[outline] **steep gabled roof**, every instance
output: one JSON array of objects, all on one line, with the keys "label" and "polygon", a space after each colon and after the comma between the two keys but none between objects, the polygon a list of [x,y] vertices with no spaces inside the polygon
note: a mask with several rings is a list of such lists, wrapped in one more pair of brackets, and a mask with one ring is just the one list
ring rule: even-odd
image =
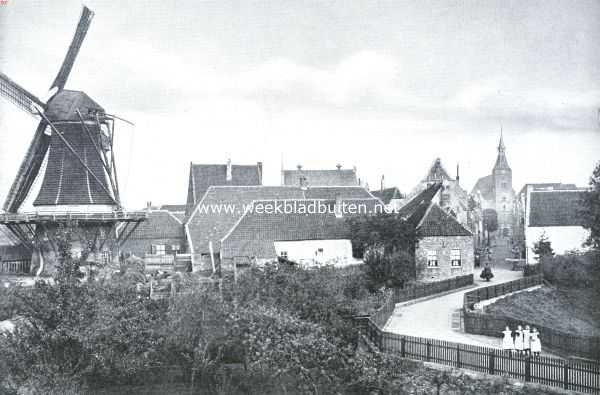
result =
[{"label": "steep gabled roof", "polygon": [[472,233],[459,223],[457,219],[450,214],[444,211],[439,205],[432,203],[417,227],[417,230],[420,236],[424,237],[447,236],[472,236]]},{"label": "steep gabled roof", "polygon": [[384,204],[389,204],[392,200],[397,199],[402,199],[403,197],[400,191],[397,187],[393,187],[389,188],[384,188],[383,190],[379,190],[371,191],[371,194],[376,197],[380,199]]},{"label": "steep gabled roof", "polygon": [[187,204],[188,213],[195,204],[201,199],[210,186],[251,186],[262,185],[262,165],[258,163],[254,165],[231,165],[231,180],[227,180],[227,164],[198,164],[190,163],[190,170]]},{"label": "steep gabled roof", "polygon": [[286,186],[300,186],[301,177],[305,179],[305,185],[316,187],[317,186],[357,186],[358,182],[355,169],[339,169],[309,170],[299,169],[301,170],[283,170],[283,184]]},{"label": "steep gabled roof", "polygon": [[583,222],[581,218],[582,202],[587,192],[580,190],[573,190],[569,191],[563,190],[557,191],[537,191],[531,192],[530,199],[529,226],[534,227],[559,226],[582,226]]},{"label": "steep gabled roof", "polygon": [[[310,205],[325,204],[333,208],[335,204],[335,200],[296,199],[286,201],[292,204],[296,204],[297,210],[293,213],[266,214],[255,212],[247,212],[222,240],[222,253],[224,257],[253,257],[266,258],[275,257],[274,242],[279,241],[324,240],[349,239],[350,235],[350,228],[346,219],[360,214],[344,213],[343,217],[337,217],[334,211],[328,211],[324,213],[309,212]],[[344,204],[363,205],[372,212],[377,204],[381,204],[377,199],[372,198],[368,199],[343,199]],[[254,204],[275,204],[275,201],[259,201]],[[300,210],[300,206],[305,207],[304,211]]]},{"label": "steep gabled roof", "polygon": [[505,152],[505,146],[503,141],[503,137],[502,132],[500,138],[500,139],[498,147],[498,153],[495,165],[494,166],[494,171],[499,170],[510,170],[510,167],[507,160]]},{"label": "steep gabled roof", "polygon": [[202,200],[197,204],[186,222],[190,240],[194,253],[204,253],[208,251],[208,243],[212,240],[214,252],[220,251],[220,241],[232,228],[242,216],[249,205],[255,201],[272,200],[332,199],[372,199],[373,197],[362,187],[355,187],[309,188],[305,190],[298,187],[284,186],[212,186],[208,190]]},{"label": "steep gabled roof", "polygon": [[442,186],[439,182],[431,185],[408,201],[405,205],[401,207],[398,213],[400,216],[404,218],[416,227],[421,221],[427,210],[432,203],[435,196]]},{"label": "steep gabled roof", "polygon": [[440,158],[436,158],[429,170],[427,174],[422,181],[426,183],[434,183],[441,182],[445,180],[455,180],[450,177],[448,173],[443,166]]}]

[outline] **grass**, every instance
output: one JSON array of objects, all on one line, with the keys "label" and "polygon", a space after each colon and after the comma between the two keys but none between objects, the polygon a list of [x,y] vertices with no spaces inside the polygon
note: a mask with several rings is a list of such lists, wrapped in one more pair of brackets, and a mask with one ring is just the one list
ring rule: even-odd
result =
[{"label": "grass", "polygon": [[518,293],[502,298],[486,307],[485,312],[492,314],[497,314],[516,319],[523,319],[531,323],[565,332],[573,335],[594,336],[600,336],[600,293],[600,287],[586,288],[563,288],[544,287],[531,291]]}]

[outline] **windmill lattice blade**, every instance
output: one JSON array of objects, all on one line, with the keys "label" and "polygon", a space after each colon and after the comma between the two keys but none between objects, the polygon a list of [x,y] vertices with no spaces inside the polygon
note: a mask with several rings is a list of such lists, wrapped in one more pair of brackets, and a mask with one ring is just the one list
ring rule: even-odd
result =
[{"label": "windmill lattice blade", "polygon": [[50,89],[56,87],[60,90],[64,88],[65,85],[75,61],[92,21],[94,14],[90,9],[84,6],[82,13],[73,38],[61,67]]},{"label": "windmill lattice blade", "polygon": [[0,96],[2,96],[23,110],[33,115],[37,115],[37,111],[34,105],[40,106],[43,110],[45,106],[42,101],[13,81],[7,76],[0,72]]},{"label": "windmill lattice blade", "polygon": [[37,128],[32,141],[20,166],[17,174],[5,201],[4,208],[7,212],[17,212],[18,209],[25,200],[38,174],[49,146],[50,141],[50,137],[44,133],[47,126],[46,121],[41,121]]}]

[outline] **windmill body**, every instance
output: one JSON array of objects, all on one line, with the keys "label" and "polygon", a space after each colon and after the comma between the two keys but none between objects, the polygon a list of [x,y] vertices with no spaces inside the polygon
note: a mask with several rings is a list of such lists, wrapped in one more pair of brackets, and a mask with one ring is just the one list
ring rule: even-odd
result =
[{"label": "windmill body", "polygon": [[[28,113],[41,119],[4,203],[5,214],[0,214],[0,224],[4,224],[32,253],[32,267],[36,274],[52,271],[50,263],[54,261],[58,252],[54,240],[63,227],[76,225],[86,240],[74,241],[75,252],[84,250],[84,245],[95,255],[100,254],[105,260],[113,254],[147,215],[142,212],[125,212],[121,206],[118,180],[113,147],[115,128],[115,117],[107,114],[104,108],[82,91],[63,89],[94,15],[92,11],[84,7],[78,26],[62,66],[51,87],[54,92],[46,104],[0,72],[0,95]],[[36,180],[42,185],[33,203],[33,211],[23,212],[21,208],[28,197]]]}]

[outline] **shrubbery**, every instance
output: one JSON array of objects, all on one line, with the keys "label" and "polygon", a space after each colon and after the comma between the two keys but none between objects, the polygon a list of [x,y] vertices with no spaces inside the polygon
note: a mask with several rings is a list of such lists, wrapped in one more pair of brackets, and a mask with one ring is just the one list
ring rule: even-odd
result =
[{"label": "shrubbery", "polygon": [[562,255],[541,257],[541,263],[535,266],[541,266],[543,271],[544,279],[557,286],[570,287],[600,287],[600,252],[590,251],[585,253],[579,253],[575,252]]}]

